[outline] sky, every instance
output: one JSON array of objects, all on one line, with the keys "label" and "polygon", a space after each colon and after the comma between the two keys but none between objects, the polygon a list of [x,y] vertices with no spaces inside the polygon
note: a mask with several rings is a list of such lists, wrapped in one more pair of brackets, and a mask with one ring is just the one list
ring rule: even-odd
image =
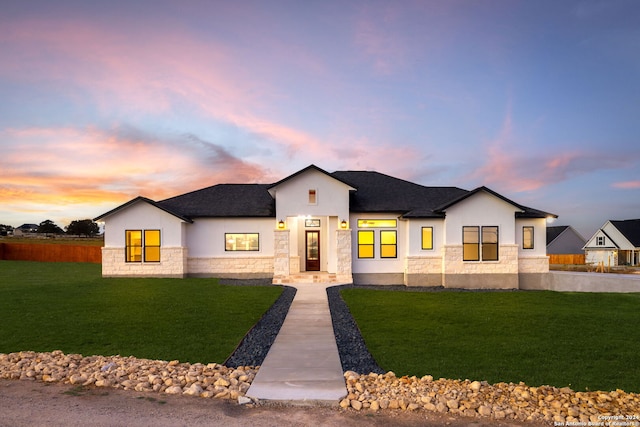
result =
[{"label": "sky", "polygon": [[469,190],[484,185],[516,202],[560,216],[553,225],[571,225],[587,238],[609,219],[640,219],[640,2],[633,0],[514,0],[278,1],[113,0],[108,2],[4,0],[0,12],[0,224],[17,225],[52,220],[62,227],[77,219],[94,218],[140,195],[159,200],[220,183],[273,183],[313,163],[324,170],[373,170],[428,186],[455,186]]}]

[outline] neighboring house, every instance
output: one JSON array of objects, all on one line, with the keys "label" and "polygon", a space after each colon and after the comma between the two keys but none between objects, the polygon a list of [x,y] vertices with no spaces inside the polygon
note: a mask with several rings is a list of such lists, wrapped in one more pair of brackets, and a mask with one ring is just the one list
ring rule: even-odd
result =
[{"label": "neighboring house", "polygon": [[14,236],[21,236],[33,234],[37,232],[39,226],[36,224],[24,224],[14,229]]},{"label": "neighboring house", "polygon": [[582,254],[584,245],[586,244],[586,240],[571,226],[547,226],[546,232],[547,240],[547,254]]},{"label": "neighboring house", "polygon": [[609,220],[599,229],[593,235],[584,246],[585,256],[586,262],[597,264],[601,262],[608,266],[625,265],[637,266],[640,265],[640,219],[633,219],[629,220]]},{"label": "neighboring house", "polygon": [[272,278],[273,283],[328,281],[340,283],[395,284],[473,288],[518,288],[523,282],[538,283],[547,277],[549,266],[546,250],[546,218],[554,215],[520,205],[484,187],[469,191],[454,187],[427,187],[376,172],[364,171],[339,171],[330,173],[312,165],[273,184],[220,184],[157,202],[143,197],[138,197],[96,218],[105,224],[105,242],[102,267],[104,276],[131,276]]}]

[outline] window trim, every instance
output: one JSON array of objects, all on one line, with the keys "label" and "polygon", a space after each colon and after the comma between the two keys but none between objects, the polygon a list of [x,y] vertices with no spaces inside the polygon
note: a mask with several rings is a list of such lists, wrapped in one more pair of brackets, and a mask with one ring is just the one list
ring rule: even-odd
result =
[{"label": "window trim", "polygon": [[603,235],[599,236],[596,236],[596,246],[605,246],[606,242],[605,236],[601,236]]},{"label": "window trim", "polygon": [[[421,250],[428,250],[432,251],[434,248],[434,238],[433,231],[434,227],[432,226],[425,226],[421,227]],[[426,248],[425,243],[424,235],[425,229],[430,229],[430,241],[428,246]]]},{"label": "window trim", "polygon": [[[251,233],[246,232],[242,233],[237,232],[229,233],[225,232],[224,235],[225,252],[260,252],[260,233],[254,232],[249,232]],[[245,235],[243,236],[256,235],[257,237],[257,249],[228,249],[227,244],[229,235]]]},{"label": "window trim", "polygon": [[[380,230],[380,258],[385,259],[394,259],[398,257],[397,242],[397,230]],[[383,243],[383,234],[393,234],[395,243],[391,244],[387,243]],[[394,256],[385,256],[383,248],[394,247]]]},{"label": "window trim", "polygon": [[[535,227],[533,226],[523,226],[522,231],[522,248],[525,250],[531,250],[535,249]],[[530,245],[526,245],[526,231],[530,229]]]},{"label": "window trim", "polygon": [[313,188],[310,188],[308,191],[308,204],[311,205],[317,205],[318,201],[318,193],[317,189]]}]

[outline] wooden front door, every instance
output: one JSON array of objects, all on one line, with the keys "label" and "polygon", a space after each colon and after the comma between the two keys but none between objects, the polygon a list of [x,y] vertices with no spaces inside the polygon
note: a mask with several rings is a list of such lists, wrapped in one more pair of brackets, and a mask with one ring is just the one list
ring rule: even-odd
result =
[{"label": "wooden front door", "polygon": [[315,230],[316,231],[306,231],[306,266],[305,271],[320,271],[320,242],[319,231]]}]

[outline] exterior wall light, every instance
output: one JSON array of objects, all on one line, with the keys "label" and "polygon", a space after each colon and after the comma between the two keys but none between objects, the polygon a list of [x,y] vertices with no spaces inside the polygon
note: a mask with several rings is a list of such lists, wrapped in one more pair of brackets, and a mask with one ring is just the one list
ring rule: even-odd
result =
[{"label": "exterior wall light", "polygon": [[346,229],[347,227],[347,221],[343,219],[340,224],[341,229]]},{"label": "exterior wall light", "polygon": [[283,220],[280,220],[278,223],[277,227],[281,230],[285,228],[285,224]]}]

